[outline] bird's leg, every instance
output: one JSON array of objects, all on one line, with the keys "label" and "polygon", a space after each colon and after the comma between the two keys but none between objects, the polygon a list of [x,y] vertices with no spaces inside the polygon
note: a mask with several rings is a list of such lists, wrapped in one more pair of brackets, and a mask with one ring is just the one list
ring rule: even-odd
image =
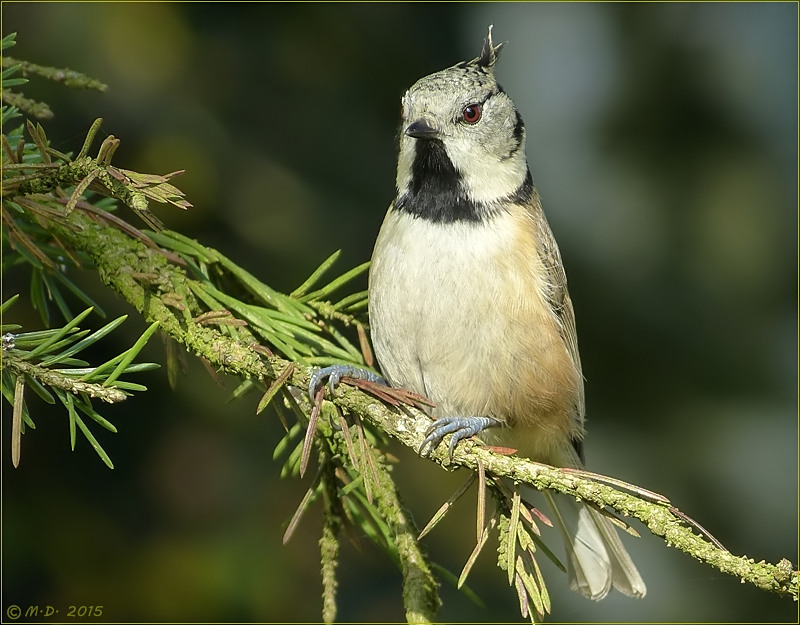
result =
[{"label": "bird's leg", "polygon": [[422,456],[427,444],[430,453],[436,448],[447,434],[452,434],[449,444],[449,456],[451,461],[456,444],[461,440],[477,434],[488,428],[503,426],[499,420],[489,417],[467,416],[469,417],[442,417],[436,420],[426,432],[426,437],[417,452]]},{"label": "bird's leg", "polygon": [[[448,447],[451,461],[455,447],[459,441],[477,434],[488,428],[502,426],[502,421],[489,417],[467,416],[469,417],[442,417],[436,420],[426,432],[426,436],[418,451],[419,455],[423,455],[427,445],[429,453],[438,446],[446,435],[452,434]],[[309,396],[313,402],[318,388],[327,378],[330,391],[334,392],[342,377],[348,377],[364,380],[381,385],[388,386],[388,382],[381,376],[368,370],[349,365],[333,365],[319,369],[312,374],[308,390]]]}]

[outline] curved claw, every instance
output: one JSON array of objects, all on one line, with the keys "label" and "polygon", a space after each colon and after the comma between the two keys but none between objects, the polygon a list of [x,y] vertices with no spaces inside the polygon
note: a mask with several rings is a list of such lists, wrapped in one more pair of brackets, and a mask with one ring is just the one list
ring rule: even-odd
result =
[{"label": "curved claw", "polygon": [[352,365],[333,365],[316,370],[312,375],[310,381],[308,390],[310,398],[313,404],[316,392],[318,388],[324,381],[327,377],[331,393],[334,392],[342,377],[349,377],[366,380],[372,382],[387,385],[386,381],[380,376],[370,371],[356,367]]},{"label": "curved claw", "polygon": [[448,447],[451,462],[455,447],[459,441],[477,434],[488,428],[502,426],[501,422],[493,418],[469,416],[471,417],[442,417],[436,420],[426,432],[426,437],[417,452],[422,456],[426,445],[429,446],[429,453],[433,451],[442,441],[447,434],[452,434]]},{"label": "curved claw", "polygon": [[314,402],[314,397],[317,389],[324,381],[327,378],[329,382],[332,392],[338,384],[342,375],[341,372],[337,372],[337,365],[317,369],[311,376],[308,391],[310,399]]}]

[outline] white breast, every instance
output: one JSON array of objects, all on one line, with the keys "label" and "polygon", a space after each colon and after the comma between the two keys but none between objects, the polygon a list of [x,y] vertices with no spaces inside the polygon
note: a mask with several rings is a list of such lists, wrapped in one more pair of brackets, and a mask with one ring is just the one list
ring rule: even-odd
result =
[{"label": "white breast", "polygon": [[556,355],[560,363],[566,356],[555,317],[542,296],[546,290],[545,273],[535,249],[535,243],[524,212],[501,214],[487,222],[439,224],[389,210],[376,243],[370,273],[370,322],[375,352],[383,371],[391,383],[423,394],[437,403],[437,415],[484,415],[506,420],[503,407],[514,403],[498,400],[498,394],[515,395],[514,380],[528,378],[540,369],[544,386],[548,384],[547,371]]}]

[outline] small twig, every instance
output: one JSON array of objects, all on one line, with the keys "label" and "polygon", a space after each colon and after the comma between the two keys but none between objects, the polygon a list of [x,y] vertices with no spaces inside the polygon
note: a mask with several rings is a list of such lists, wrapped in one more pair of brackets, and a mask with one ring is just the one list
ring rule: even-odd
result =
[{"label": "small twig", "polygon": [[84,393],[90,397],[97,398],[108,403],[117,403],[125,400],[127,396],[123,391],[115,387],[81,381],[73,377],[36,364],[25,361],[11,353],[4,353],[2,366],[18,374],[20,380],[25,374],[48,386],[65,390],[75,394]]}]

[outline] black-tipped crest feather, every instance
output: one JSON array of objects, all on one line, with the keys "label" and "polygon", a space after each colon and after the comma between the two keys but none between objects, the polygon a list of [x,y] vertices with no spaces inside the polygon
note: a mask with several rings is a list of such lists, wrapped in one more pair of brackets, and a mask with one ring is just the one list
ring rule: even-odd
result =
[{"label": "black-tipped crest feather", "polygon": [[503,45],[502,41],[500,44],[494,45],[492,41],[492,25],[490,25],[488,31],[487,37],[484,43],[479,57],[475,59],[476,64],[480,67],[489,69],[493,67],[499,57],[499,54]]}]

